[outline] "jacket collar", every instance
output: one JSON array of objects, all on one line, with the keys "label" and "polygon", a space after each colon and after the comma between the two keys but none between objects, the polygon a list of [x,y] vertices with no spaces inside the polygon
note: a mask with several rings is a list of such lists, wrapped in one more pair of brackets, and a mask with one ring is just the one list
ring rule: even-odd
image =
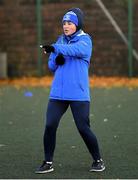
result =
[{"label": "jacket collar", "polygon": [[68,36],[64,35],[65,39],[68,41],[74,41],[78,40],[79,36],[84,35],[86,35],[86,32],[85,34],[83,30],[80,30],[70,36]]}]

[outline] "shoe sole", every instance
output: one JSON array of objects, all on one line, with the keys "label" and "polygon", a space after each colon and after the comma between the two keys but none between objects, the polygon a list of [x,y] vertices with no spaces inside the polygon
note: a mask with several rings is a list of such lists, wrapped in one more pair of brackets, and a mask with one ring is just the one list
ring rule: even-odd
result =
[{"label": "shoe sole", "polygon": [[90,172],[101,172],[105,170],[105,166],[104,168],[97,170],[99,169],[91,169]]},{"label": "shoe sole", "polygon": [[35,171],[36,174],[41,174],[48,173],[54,171],[54,168],[49,169],[51,170],[41,171]]}]

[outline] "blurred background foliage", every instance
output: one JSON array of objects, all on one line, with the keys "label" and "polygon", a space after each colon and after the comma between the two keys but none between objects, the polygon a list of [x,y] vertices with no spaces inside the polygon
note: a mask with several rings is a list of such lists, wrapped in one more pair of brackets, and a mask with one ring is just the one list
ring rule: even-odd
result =
[{"label": "blurred background foliage", "polygon": [[[85,17],[85,22],[84,31],[88,33],[92,36],[93,40],[93,55],[92,60],[90,66],[90,75],[105,76],[128,76],[128,49],[108,19],[98,5],[95,0],[41,0],[42,4],[41,8],[42,22],[42,43],[48,43],[50,44],[56,41],[57,37],[62,33],[62,17],[67,10],[72,7],[80,7],[84,11]],[[3,52],[7,54],[8,76],[10,77],[21,76],[34,76],[38,74],[38,58],[37,53],[38,45],[37,38],[38,34],[37,17],[37,0],[0,0],[0,52]],[[126,37],[128,36],[128,0],[102,0],[105,6],[109,11],[123,32]],[[133,0],[133,45],[136,50],[138,49],[138,15],[137,11],[138,7],[138,0]],[[47,75],[51,74],[48,69],[47,64],[48,56],[45,56],[42,51],[42,63],[43,75]],[[138,76],[138,62],[133,59],[134,76]]]}]

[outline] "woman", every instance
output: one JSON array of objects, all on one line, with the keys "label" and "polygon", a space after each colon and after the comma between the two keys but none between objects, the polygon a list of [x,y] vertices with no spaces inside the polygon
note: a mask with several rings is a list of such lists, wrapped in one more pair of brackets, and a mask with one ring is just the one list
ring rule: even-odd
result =
[{"label": "woman", "polygon": [[63,27],[63,34],[60,36],[55,44],[42,46],[45,50],[44,53],[51,53],[49,58],[48,65],[50,70],[54,72],[54,77],[51,88],[47,110],[46,119],[46,123],[44,135],[44,145],[45,159],[40,167],[36,171],[36,173],[45,173],[54,171],[53,164],[53,159],[56,142],[56,131],[58,127],[61,118],[68,108],[70,106],[74,119],[76,125],[78,130],[88,149],[94,161],[93,162],[90,171],[103,171],[105,168],[104,163],[101,157],[99,150],[98,142],[96,137],[90,128],[89,115],[90,104],[89,83],[88,71],[92,50],[92,42],[90,37],[88,34],[84,33],[82,29],[83,25],[83,12],[78,8],[71,8],[63,17],[62,23]]}]

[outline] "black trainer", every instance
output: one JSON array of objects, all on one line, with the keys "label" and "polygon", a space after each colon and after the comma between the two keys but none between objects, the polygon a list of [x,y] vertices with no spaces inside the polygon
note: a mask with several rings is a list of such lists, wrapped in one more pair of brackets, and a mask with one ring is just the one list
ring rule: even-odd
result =
[{"label": "black trainer", "polygon": [[40,174],[51,172],[55,170],[54,169],[52,163],[51,163],[44,161],[43,161],[42,165],[34,172]]},{"label": "black trainer", "polygon": [[105,170],[105,166],[103,161],[101,158],[100,160],[94,161],[92,165],[92,169],[91,167],[90,171],[99,172],[100,172]]}]

